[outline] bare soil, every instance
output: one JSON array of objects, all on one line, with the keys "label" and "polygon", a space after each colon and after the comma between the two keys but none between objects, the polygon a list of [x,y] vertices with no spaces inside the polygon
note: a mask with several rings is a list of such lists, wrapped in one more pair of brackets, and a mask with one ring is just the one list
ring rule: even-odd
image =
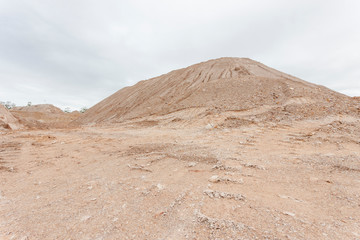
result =
[{"label": "bare soil", "polygon": [[317,120],[304,120],[285,124],[247,124],[235,127],[184,126],[184,121],[176,121],[170,124],[153,126],[129,123],[113,126],[87,127],[70,130],[49,130],[9,132],[1,135],[0,148],[0,187],[1,191],[0,206],[0,239],[7,239],[318,239],[360,239],[360,120],[353,117],[337,115]]}]

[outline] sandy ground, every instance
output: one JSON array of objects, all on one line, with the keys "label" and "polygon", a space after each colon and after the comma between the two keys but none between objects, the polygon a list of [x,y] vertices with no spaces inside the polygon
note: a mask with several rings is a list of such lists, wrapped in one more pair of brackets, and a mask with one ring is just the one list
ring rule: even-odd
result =
[{"label": "sandy ground", "polygon": [[266,124],[245,124],[236,128],[214,127],[210,125],[182,125],[181,121],[166,125],[156,124],[129,124],[87,127],[65,130],[29,130],[9,132],[0,134],[0,239],[184,239],[360,239],[360,121],[353,117],[337,115],[316,120],[303,120],[290,123]]}]

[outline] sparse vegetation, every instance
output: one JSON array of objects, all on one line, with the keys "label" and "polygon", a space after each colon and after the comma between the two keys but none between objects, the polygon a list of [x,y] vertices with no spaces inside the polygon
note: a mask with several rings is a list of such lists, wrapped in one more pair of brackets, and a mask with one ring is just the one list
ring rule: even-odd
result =
[{"label": "sparse vegetation", "polygon": [[13,104],[11,101],[8,101],[4,102],[0,102],[0,104],[1,104],[7,108],[7,109],[11,109],[15,107],[16,106],[14,102]]},{"label": "sparse vegetation", "polygon": [[84,113],[89,109],[87,107],[83,107],[80,109],[80,113]]}]

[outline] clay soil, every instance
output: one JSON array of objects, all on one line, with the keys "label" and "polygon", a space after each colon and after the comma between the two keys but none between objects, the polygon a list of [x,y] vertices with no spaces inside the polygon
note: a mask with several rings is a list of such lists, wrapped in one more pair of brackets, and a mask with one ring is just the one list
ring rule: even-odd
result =
[{"label": "clay soil", "polygon": [[[134,121],[116,125],[85,127],[68,130],[27,130],[2,133],[0,143],[0,239],[360,239],[360,120],[350,116],[335,115],[315,120],[303,120],[273,124],[244,122],[227,126],[186,123],[179,119],[167,124],[161,124],[161,120]],[[207,121],[216,123],[216,116],[210,116]]]}]

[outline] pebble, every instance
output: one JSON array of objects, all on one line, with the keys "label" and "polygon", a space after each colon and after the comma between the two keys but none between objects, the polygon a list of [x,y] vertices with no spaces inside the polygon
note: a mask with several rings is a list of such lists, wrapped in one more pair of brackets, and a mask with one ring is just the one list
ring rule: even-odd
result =
[{"label": "pebble", "polygon": [[190,164],[189,162],[187,166],[189,167],[193,167],[197,165],[197,163],[195,162],[190,162]]},{"label": "pebble", "polygon": [[215,127],[210,123],[208,124],[204,127],[208,130],[212,129]]},{"label": "pebble", "polygon": [[91,218],[91,216],[87,215],[86,215],[81,218],[81,222],[84,222]]},{"label": "pebble", "polygon": [[219,176],[215,175],[211,177],[210,177],[209,181],[215,183],[220,181],[220,180]]},{"label": "pebble", "polygon": [[282,213],[289,216],[295,217],[295,214],[294,213],[285,211],[285,212]]},{"label": "pebble", "polygon": [[166,187],[165,186],[159,183],[155,186],[159,189],[157,190],[162,190]]}]

